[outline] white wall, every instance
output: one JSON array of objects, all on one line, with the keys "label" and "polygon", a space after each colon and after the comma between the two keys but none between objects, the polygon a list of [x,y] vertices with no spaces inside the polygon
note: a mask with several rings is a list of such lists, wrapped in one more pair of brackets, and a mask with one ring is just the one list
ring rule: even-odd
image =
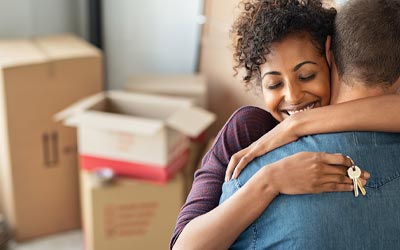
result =
[{"label": "white wall", "polygon": [[196,22],[197,15],[201,13],[202,0],[148,0],[144,1],[136,0],[103,0],[103,7],[104,49],[105,47],[108,86],[113,89],[122,87],[131,74],[140,73],[193,73],[196,69],[200,27]]},{"label": "white wall", "polygon": [[[107,87],[113,89],[122,87],[130,75],[136,73],[193,73],[196,69],[198,58],[198,49],[200,30],[200,26],[196,23],[197,17],[202,11],[202,0],[103,0],[103,39],[106,58],[106,65]],[[0,38],[12,38],[68,32],[74,33],[88,40],[87,15],[88,0],[0,0]]]},{"label": "white wall", "polygon": [[69,32],[74,33],[83,37],[87,38],[86,19],[86,14],[84,9],[86,2],[85,0],[0,0],[0,38],[6,38],[27,37],[37,35],[44,35],[58,33]]}]

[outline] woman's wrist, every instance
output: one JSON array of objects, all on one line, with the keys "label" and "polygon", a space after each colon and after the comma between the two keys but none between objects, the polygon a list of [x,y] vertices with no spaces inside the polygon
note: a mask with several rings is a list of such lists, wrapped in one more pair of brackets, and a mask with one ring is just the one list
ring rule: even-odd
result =
[{"label": "woman's wrist", "polygon": [[279,186],[278,174],[276,173],[280,170],[274,165],[276,164],[272,164],[265,166],[261,169],[258,172],[254,177],[256,177],[254,181],[260,184],[262,195],[264,197],[268,197],[272,195],[274,197],[278,195],[279,195],[280,191]]},{"label": "woman's wrist", "polygon": [[288,126],[288,131],[293,134],[296,138],[299,138],[303,136],[308,135],[307,132],[307,124],[309,123],[310,119],[309,120],[310,116],[306,113],[309,112],[309,111],[305,112],[299,112],[292,115],[289,118],[287,126]]}]

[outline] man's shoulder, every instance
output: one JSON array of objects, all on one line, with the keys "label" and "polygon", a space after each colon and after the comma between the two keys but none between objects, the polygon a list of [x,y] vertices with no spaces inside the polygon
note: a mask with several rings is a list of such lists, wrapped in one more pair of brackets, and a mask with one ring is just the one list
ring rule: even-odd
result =
[{"label": "man's shoulder", "polygon": [[301,138],[292,144],[302,144],[306,145],[309,144],[328,145],[332,144],[335,145],[338,143],[348,144],[350,146],[365,145],[363,146],[373,145],[398,144],[400,143],[400,133],[377,132],[371,131],[353,131],[349,132],[342,132],[319,134],[307,136]]}]

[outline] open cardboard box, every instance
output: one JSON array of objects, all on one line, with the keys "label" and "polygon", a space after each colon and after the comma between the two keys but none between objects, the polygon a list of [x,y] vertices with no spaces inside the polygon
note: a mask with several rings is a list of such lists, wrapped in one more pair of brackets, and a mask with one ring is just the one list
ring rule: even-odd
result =
[{"label": "open cardboard box", "polygon": [[189,137],[195,137],[202,133],[215,119],[215,115],[199,107],[195,107],[191,101],[185,98],[171,97],[115,91],[107,91],[88,97],[69,107],[55,116],[55,120],[63,120],[65,125],[78,127],[78,138],[81,167],[88,169],[94,169],[104,167],[112,168],[118,174],[164,182],[171,178],[173,174],[185,164],[188,156]]}]

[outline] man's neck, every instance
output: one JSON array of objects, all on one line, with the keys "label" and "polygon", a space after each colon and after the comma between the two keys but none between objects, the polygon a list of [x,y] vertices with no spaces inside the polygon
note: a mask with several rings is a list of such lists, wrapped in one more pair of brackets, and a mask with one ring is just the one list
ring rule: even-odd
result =
[{"label": "man's neck", "polygon": [[344,82],[344,80],[339,78],[336,74],[332,74],[331,83],[332,88],[331,89],[331,104],[335,104],[363,98],[382,95],[387,94],[399,94],[400,90],[400,78],[391,86],[387,88],[384,88],[380,86],[373,87],[369,87],[362,83],[352,79],[352,82]]},{"label": "man's neck", "polygon": [[331,104],[346,102],[353,100],[369,97],[382,95],[385,94],[390,93],[390,91],[386,92],[384,88],[380,87],[367,87],[364,85],[365,84],[352,82],[351,84],[341,81],[341,82],[337,84],[336,89],[337,88],[331,98]]}]

